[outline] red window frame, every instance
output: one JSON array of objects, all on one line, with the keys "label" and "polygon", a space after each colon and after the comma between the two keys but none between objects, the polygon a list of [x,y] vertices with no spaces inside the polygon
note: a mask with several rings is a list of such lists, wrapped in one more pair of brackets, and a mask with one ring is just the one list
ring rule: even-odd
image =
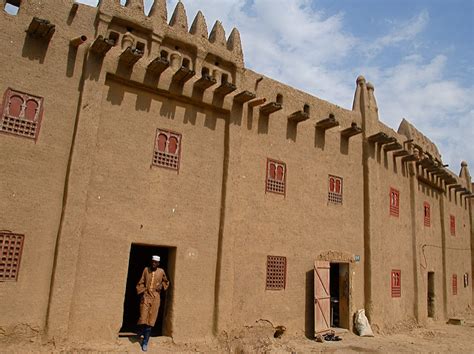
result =
[{"label": "red window frame", "polygon": [[430,227],[430,204],[428,202],[424,202],[423,213],[424,211],[424,226],[429,227]]},{"label": "red window frame", "polygon": [[3,133],[31,139],[36,142],[39,135],[43,113],[43,104],[44,98],[10,88],[5,91],[1,109],[0,124],[0,133]]},{"label": "red window frame", "polygon": [[273,159],[267,158],[266,171],[266,177],[265,188],[266,192],[274,193],[284,195],[286,195],[286,182],[287,170],[286,165],[284,162]]},{"label": "red window frame", "polygon": [[457,295],[457,276],[458,275],[454,274],[452,276],[452,293],[453,295]]},{"label": "red window frame", "polygon": [[399,217],[399,209],[400,203],[399,205],[400,196],[400,192],[396,189],[392,187],[390,189],[389,199],[390,213],[391,216]]},{"label": "red window frame", "polygon": [[456,232],[456,224],[455,217],[454,215],[450,215],[450,232],[452,236],[455,236]]},{"label": "red window frame", "polygon": [[266,271],[266,290],[285,290],[286,286],[287,260],[286,257],[280,256],[271,256],[267,256]]},{"label": "red window frame", "polygon": [[0,282],[5,281],[17,281],[19,272],[24,242],[24,235],[8,232],[0,232]]},{"label": "red window frame", "polygon": [[328,175],[328,203],[337,204],[342,204],[343,200],[343,179],[344,178],[333,175]]},{"label": "red window frame", "polygon": [[179,172],[180,164],[181,148],[182,134],[169,130],[162,129],[158,128],[156,131],[152,161],[152,166],[155,166],[170,169]]},{"label": "red window frame", "polygon": [[392,298],[396,298],[401,297],[401,270],[392,270],[391,273],[391,296]]}]

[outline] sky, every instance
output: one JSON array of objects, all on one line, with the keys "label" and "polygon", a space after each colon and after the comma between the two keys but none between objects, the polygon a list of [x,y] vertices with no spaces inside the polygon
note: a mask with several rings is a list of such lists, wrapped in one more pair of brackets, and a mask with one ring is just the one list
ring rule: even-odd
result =
[{"label": "sky", "polygon": [[[380,120],[397,131],[402,118],[406,118],[439,147],[443,160],[453,172],[459,173],[461,160],[467,161],[474,176],[474,0],[237,0],[183,0],[190,26],[198,10],[203,12],[210,32],[215,21],[220,19],[228,35],[235,26],[241,35],[246,67],[289,85],[351,110],[356,76],[361,75],[374,84]],[[167,0],[169,20],[178,0]],[[75,0],[96,6],[98,0]],[[153,0],[145,0],[145,11],[149,10]]]}]

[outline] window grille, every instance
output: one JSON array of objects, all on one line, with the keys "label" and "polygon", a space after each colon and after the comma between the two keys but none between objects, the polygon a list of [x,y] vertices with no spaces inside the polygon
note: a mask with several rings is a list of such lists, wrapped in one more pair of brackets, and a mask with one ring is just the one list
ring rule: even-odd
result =
[{"label": "window grille", "polygon": [[286,164],[282,162],[270,159],[267,159],[267,166],[266,187],[266,191],[279,194],[285,194],[286,190]]},{"label": "window grille", "polygon": [[0,232],[0,281],[16,281],[18,278],[19,269],[21,258],[23,246],[24,239],[24,235],[16,234],[8,232]]},{"label": "window grille", "polygon": [[426,202],[424,204],[424,226],[429,227],[430,227],[430,204]]},{"label": "window grille", "polygon": [[5,92],[0,123],[0,132],[24,137],[35,140],[38,138],[42,118],[43,106],[43,98],[35,96],[8,88]]},{"label": "window grille", "polygon": [[266,290],[281,290],[285,289],[286,285],[286,267],[287,263],[286,261],[286,257],[278,256],[267,256],[267,261],[266,284]]},{"label": "window grille", "polygon": [[181,146],[181,134],[161,129],[157,129],[153,156],[152,165],[171,169],[179,171],[180,160]]},{"label": "window grille", "polygon": [[391,294],[392,298],[401,297],[401,270],[392,270],[391,275]]},{"label": "window grille", "polygon": [[450,232],[452,236],[455,236],[456,226],[455,217],[454,215],[450,215]]},{"label": "window grille", "polygon": [[457,295],[457,276],[458,275],[454,274],[452,276],[452,293],[453,295]]},{"label": "window grille", "polygon": [[390,215],[397,217],[399,216],[399,191],[393,188],[390,188]]},{"label": "window grille", "polygon": [[328,182],[329,180],[328,191],[328,202],[334,204],[342,204],[343,188],[343,179],[340,177],[329,175]]}]

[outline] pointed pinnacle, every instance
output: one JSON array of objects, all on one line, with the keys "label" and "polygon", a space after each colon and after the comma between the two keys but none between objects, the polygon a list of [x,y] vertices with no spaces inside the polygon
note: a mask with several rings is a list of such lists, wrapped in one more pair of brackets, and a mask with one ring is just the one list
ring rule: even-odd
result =
[{"label": "pointed pinnacle", "polygon": [[225,32],[221,22],[220,21],[216,21],[212,29],[209,37],[209,41],[212,43],[220,44],[221,45],[226,46]]},{"label": "pointed pinnacle", "polygon": [[179,1],[176,6],[170,21],[169,25],[175,27],[178,29],[187,31],[188,29],[187,17],[185,8],[182,2],[180,1]]},{"label": "pointed pinnacle", "polygon": [[167,22],[167,9],[166,0],[154,0],[154,2],[150,10],[149,17],[157,18],[160,22],[168,23]]},{"label": "pointed pinnacle", "polygon": [[191,34],[199,35],[207,39],[208,37],[208,30],[205,18],[201,11],[198,11],[194,20],[191,26],[190,31]]}]

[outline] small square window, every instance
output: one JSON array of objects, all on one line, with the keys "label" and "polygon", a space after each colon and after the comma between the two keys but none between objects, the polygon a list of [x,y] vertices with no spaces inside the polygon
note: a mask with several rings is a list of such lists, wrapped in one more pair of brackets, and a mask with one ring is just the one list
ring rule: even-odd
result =
[{"label": "small square window", "polygon": [[267,159],[266,185],[266,192],[270,192],[285,195],[286,191],[286,164],[277,160]]},{"label": "small square window", "polygon": [[424,204],[424,226],[429,227],[430,227],[430,204],[426,202]]},{"label": "small square window", "polygon": [[340,177],[329,175],[328,180],[328,203],[337,204],[342,204],[343,188],[343,179]]},{"label": "small square window", "polygon": [[455,217],[454,215],[450,215],[450,232],[452,236],[455,236],[456,228],[456,224]]},{"label": "small square window", "polygon": [[457,295],[457,276],[458,275],[454,274],[452,276],[452,293],[453,295]]},{"label": "small square window", "polygon": [[157,129],[155,140],[154,150],[153,154],[152,165],[155,166],[162,167],[178,171],[180,165],[181,143],[181,134],[166,130],[161,129]]},{"label": "small square window", "polygon": [[286,286],[286,272],[287,264],[286,257],[278,256],[267,256],[267,261],[266,284],[266,290],[284,290]]},{"label": "small square window", "polygon": [[393,188],[390,188],[390,215],[393,216],[398,217],[399,215],[399,191]]},{"label": "small square window", "polygon": [[391,294],[392,298],[401,297],[401,270],[392,270],[391,273]]},{"label": "small square window", "polygon": [[0,120],[0,132],[19,136],[35,140],[38,138],[42,118],[43,108],[43,98],[35,96],[8,88],[5,93]]},{"label": "small square window", "polygon": [[7,232],[0,232],[0,281],[17,281],[23,246],[24,240],[24,235]]}]

